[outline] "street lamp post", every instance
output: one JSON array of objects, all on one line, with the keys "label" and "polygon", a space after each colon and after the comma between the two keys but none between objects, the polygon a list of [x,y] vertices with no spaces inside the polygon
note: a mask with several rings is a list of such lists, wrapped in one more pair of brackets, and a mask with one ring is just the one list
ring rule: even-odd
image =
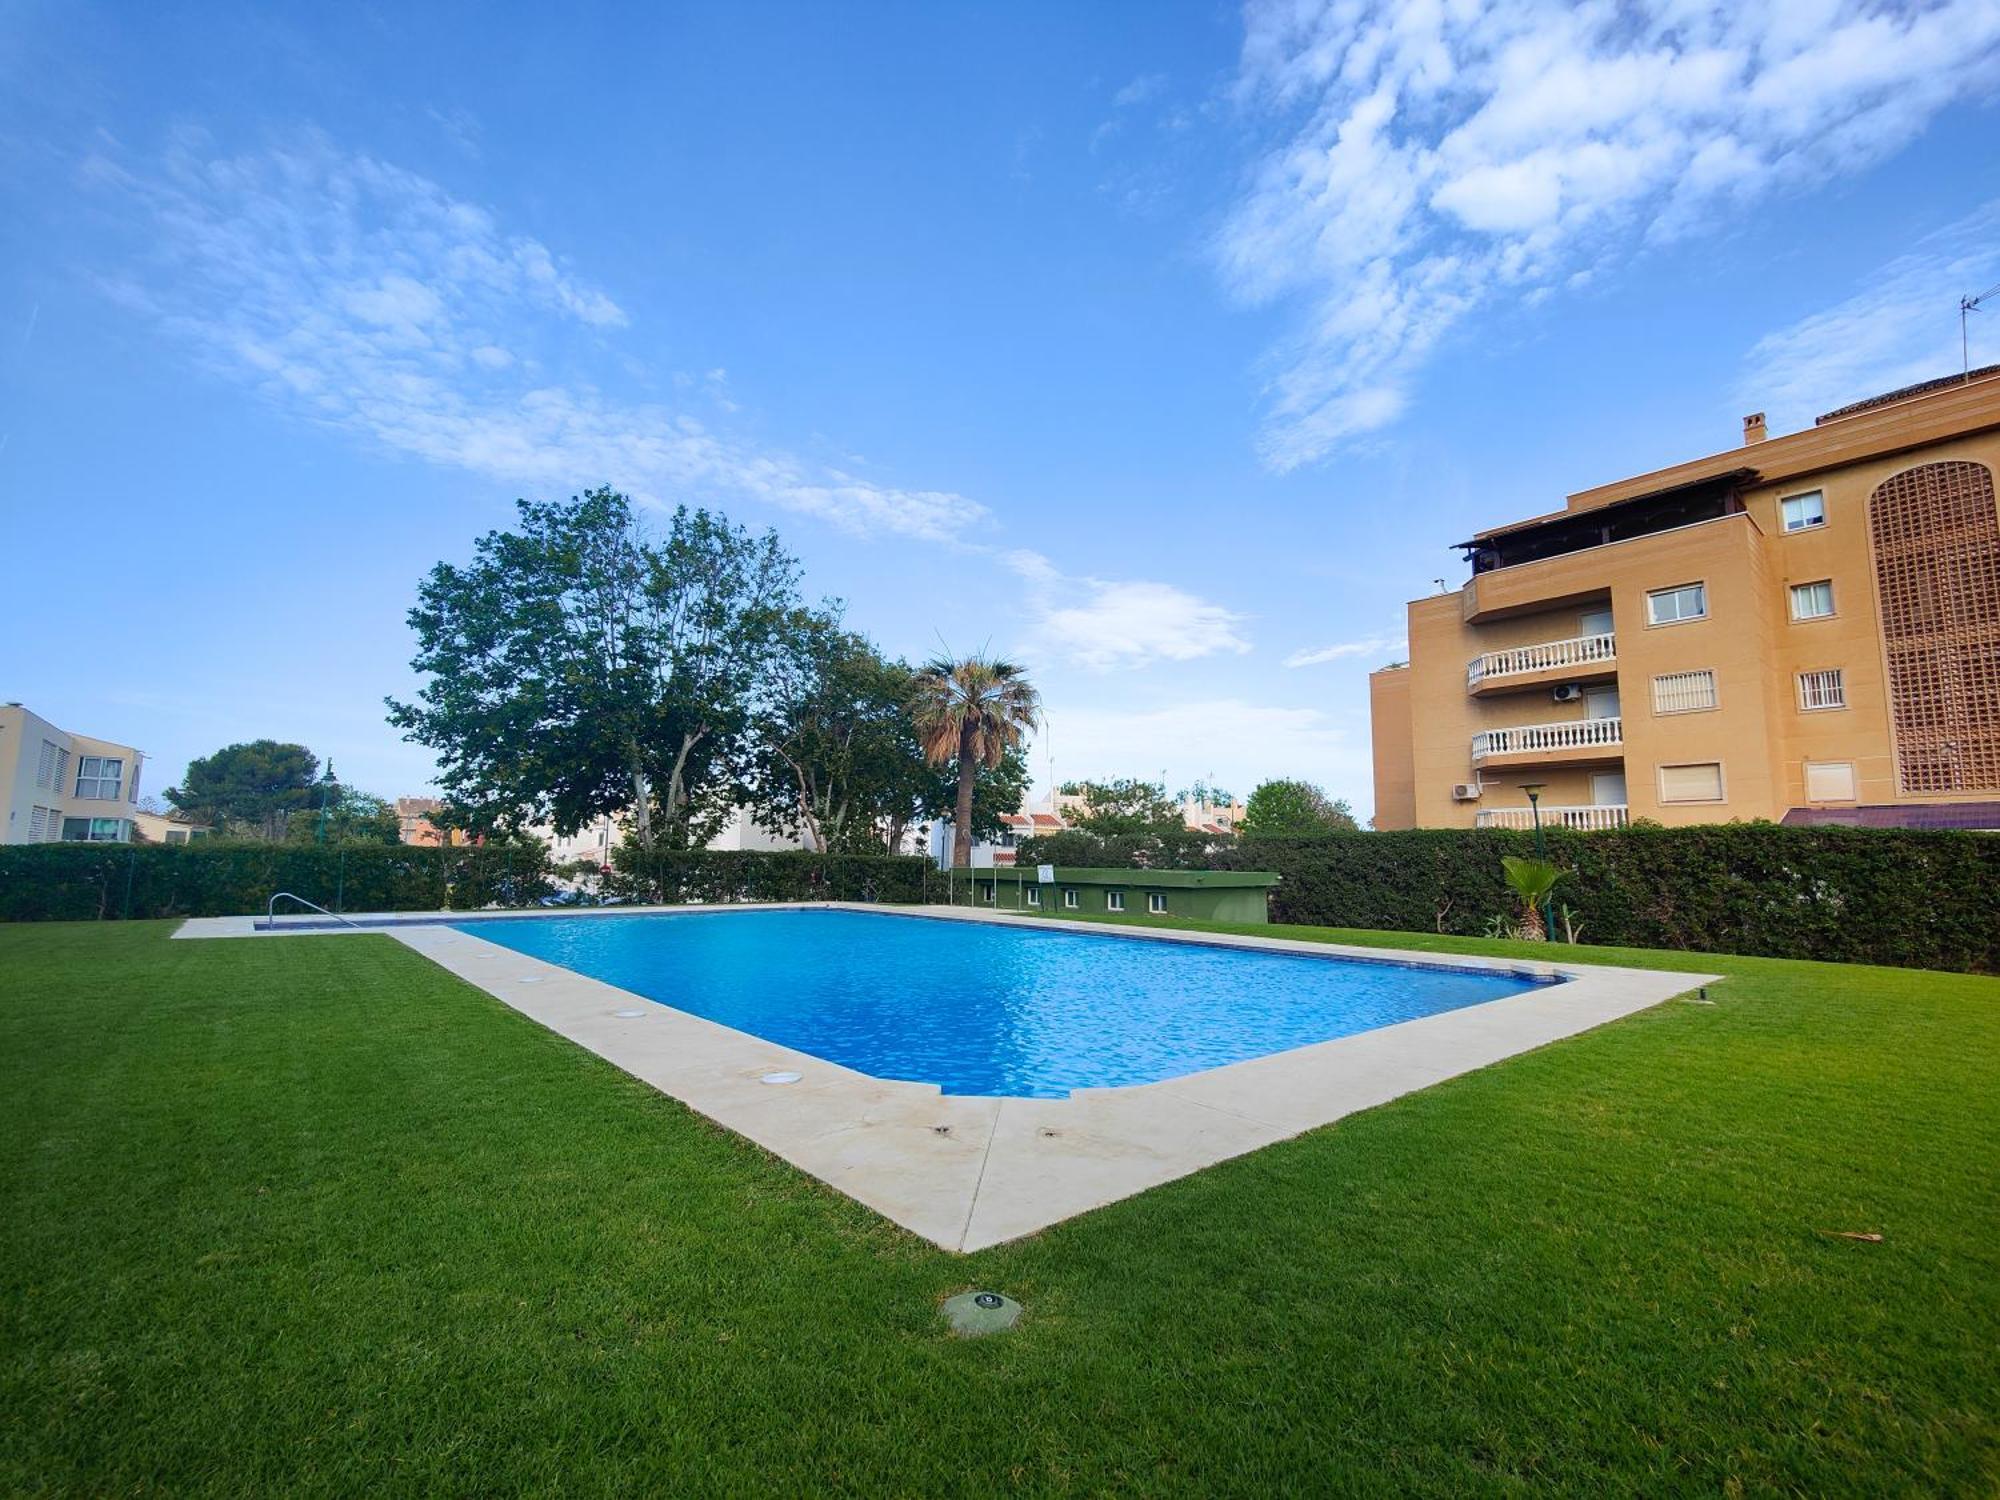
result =
[{"label": "street lamp post", "polygon": [[329,758],[326,771],[321,783],[322,793],[316,836],[316,843],[324,845],[325,840],[331,792],[338,786],[333,764]]}]

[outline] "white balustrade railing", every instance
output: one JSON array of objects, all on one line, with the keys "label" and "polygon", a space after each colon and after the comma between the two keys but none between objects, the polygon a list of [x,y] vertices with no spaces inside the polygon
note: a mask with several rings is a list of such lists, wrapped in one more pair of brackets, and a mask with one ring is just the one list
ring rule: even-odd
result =
[{"label": "white balustrade railing", "polygon": [[1539,643],[1484,653],[1467,664],[1468,687],[1474,687],[1491,678],[1561,669],[1592,667],[1615,660],[1615,633],[1605,633]]},{"label": "white balustrade railing", "polygon": [[1488,756],[1524,752],[1549,752],[1617,746],[1622,744],[1622,717],[1611,716],[1487,730],[1474,735],[1471,747],[1472,759],[1476,762]]},{"label": "white balustrade railing", "polygon": [[[1540,808],[1540,817],[1544,825],[1585,831],[1621,827],[1628,823],[1628,807],[1625,803],[1575,806],[1544,806]],[[1529,807],[1480,810],[1476,816],[1476,827],[1529,829],[1534,826],[1535,810]]]}]

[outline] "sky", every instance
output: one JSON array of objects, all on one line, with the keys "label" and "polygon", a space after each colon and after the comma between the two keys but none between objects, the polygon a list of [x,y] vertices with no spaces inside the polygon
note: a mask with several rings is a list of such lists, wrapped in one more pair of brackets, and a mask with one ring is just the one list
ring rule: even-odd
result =
[{"label": "sky", "polygon": [[[156,6],[0,0],[0,553],[7,561],[0,691],[71,730],[139,745],[157,794],[198,754],[259,736],[307,743],[351,784],[387,797],[425,790],[435,763],[384,722],[382,699],[414,692],[407,612],[424,572],[510,522],[513,504],[613,484],[652,508],[697,503],[781,535],[821,595],[894,655],[998,651],[1026,664],[1048,711],[1031,756],[1038,781],[1131,775],[1234,789],[1296,775],[1371,810],[1366,674],[1404,654],[1405,602],[1465,578],[1455,544],[1477,529],[1561,507],[1565,494],[1734,445],[1751,410],[1783,433],[1844,402],[1959,368],[1959,300],[2000,280],[2000,0],[1761,4],[1196,3]],[[2000,361],[2000,296],[1969,318],[1973,363]]]}]

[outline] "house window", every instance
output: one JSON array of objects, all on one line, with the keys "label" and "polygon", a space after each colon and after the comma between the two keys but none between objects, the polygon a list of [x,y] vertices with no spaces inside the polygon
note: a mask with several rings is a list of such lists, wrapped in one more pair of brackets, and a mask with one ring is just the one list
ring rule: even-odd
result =
[{"label": "house window", "polygon": [[1802,711],[1846,708],[1842,668],[1806,672],[1798,674],[1799,706]]},{"label": "house window", "polygon": [[1857,796],[1853,763],[1823,763],[1805,762],[1804,767],[1805,794],[1807,802],[1854,802]]},{"label": "house window", "polygon": [[1165,914],[1167,910],[1167,898],[1165,894],[1160,892],[1153,892],[1148,894],[1148,911],[1153,914]]},{"label": "house window", "polygon": [[1723,800],[1722,768],[1719,762],[1663,765],[1658,768],[1660,799],[1663,803],[1685,803],[1718,802]]},{"label": "house window", "polygon": [[1041,892],[1039,886],[1031,886],[1026,889],[1026,901],[1028,906],[1038,908],[1042,905]]},{"label": "house window", "polygon": [[997,882],[981,883],[978,888],[981,893],[980,899],[987,904],[994,904]]},{"label": "house window", "polygon": [[1834,612],[1833,588],[1829,579],[1790,586],[1791,618],[1797,622],[1831,616]]},{"label": "house window", "polygon": [[189,831],[184,829],[168,829],[163,832],[163,841],[167,844],[186,844],[189,840]]},{"label": "house window", "polygon": [[87,818],[69,817],[62,820],[61,837],[63,841],[115,842],[124,840],[125,821],[118,818]]},{"label": "house window", "polygon": [[1718,703],[1715,675],[1711,669],[1658,675],[1652,679],[1653,705],[1655,714],[1671,714],[1715,709]]},{"label": "house window", "polygon": [[1825,512],[1822,492],[1815,491],[1785,498],[1780,502],[1783,532],[1790,533],[1819,527],[1825,525]]},{"label": "house window", "polygon": [[1663,625],[1703,618],[1707,615],[1705,585],[1697,583],[1651,592],[1647,595],[1648,622],[1652,625]]},{"label": "house window", "polygon": [[36,780],[37,787],[55,791],[59,794],[67,779],[69,753],[54,743],[45,739],[41,743]]},{"label": "house window", "polygon": [[1063,892],[1063,906],[1067,909],[1077,909],[1080,903],[1078,891],[1073,888],[1065,888]]},{"label": "house window", "polygon": [[29,828],[29,842],[35,843],[61,840],[62,832],[62,816],[59,810],[40,806],[32,806]]},{"label": "house window", "polygon": [[1117,890],[1106,892],[1107,910],[1118,912],[1125,910],[1125,892]]},{"label": "house window", "polygon": [[75,794],[79,798],[101,800],[118,800],[122,787],[122,759],[84,756],[79,758]]}]

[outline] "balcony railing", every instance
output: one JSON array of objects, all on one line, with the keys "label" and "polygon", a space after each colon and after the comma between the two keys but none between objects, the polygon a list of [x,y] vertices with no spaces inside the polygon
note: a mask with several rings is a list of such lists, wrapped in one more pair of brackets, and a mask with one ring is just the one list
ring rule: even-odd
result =
[{"label": "balcony railing", "polygon": [[[1628,823],[1628,807],[1625,803],[1575,806],[1542,806],[1539,814],[1544,825],[1585,831],[1621,827]],[[1534,826],[1535,812],[1529,807],[1480,810],[1476,816],[1476,827],[1528,829]]]},{"label": "balcony railing", "polygon": [[1468,688],[1474,688],[1488,679],[1569,668],[1592,668],[1615,660],[1615,633],[1598,634],[1539,643],[1484,653],[1470,662],[1467,669]]},{"label": "balcony railing", "polygon": [[1622,746],[1622,717],[1610,716],[1488,730],[1473,735],[1471,749],[1472,759],[1476,763],[1490,756],[1520,753],[1545,753]]}]

